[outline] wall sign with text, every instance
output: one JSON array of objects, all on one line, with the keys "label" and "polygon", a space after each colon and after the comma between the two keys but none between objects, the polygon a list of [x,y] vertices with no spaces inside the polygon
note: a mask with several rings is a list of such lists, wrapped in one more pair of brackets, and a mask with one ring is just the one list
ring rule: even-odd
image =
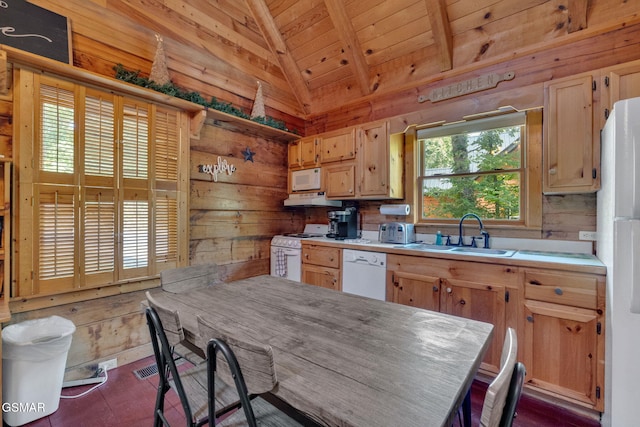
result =
[{"label": "wall sign with text", "polygon": [[22,0],[0,0],[0,44],[9,46],[35,54],[69,64],[73,62],[71,45],[70,28],[68,18]]}]

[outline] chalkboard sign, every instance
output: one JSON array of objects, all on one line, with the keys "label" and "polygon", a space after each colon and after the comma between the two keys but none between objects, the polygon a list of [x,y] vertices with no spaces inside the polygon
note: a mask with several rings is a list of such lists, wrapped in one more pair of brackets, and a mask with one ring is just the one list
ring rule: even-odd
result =
[{"label": "chalkboard sign", "polygon": [[72,54],[70,43],[68,18],[22,0],[0,0],[0,44],[6,45],[65,63],[72,64]]}]

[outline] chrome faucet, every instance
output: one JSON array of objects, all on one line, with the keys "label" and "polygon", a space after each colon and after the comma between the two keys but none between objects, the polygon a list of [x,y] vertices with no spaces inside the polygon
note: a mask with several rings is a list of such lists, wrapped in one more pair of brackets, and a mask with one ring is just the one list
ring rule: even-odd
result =
[{"label": "chrome faucet", "polygon": [[485,230],[482,222],[479,216],[473,213],[468,213],[463,215],[459,223],[459,240],[457,246],[468,246],[477,247],[476,236],[473,236],[470,245],[464,245],[463,234],[463,222],[466,218],[471,217],[475,218],[479,222],[480,232],[484,241],[483,247],[487,249],[489,248],[489,233]]}]

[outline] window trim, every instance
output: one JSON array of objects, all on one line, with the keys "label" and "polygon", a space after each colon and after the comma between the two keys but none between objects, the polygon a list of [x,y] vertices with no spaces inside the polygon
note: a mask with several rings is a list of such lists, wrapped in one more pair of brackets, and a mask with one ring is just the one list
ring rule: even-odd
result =
[{"label": "window trim", "polygon": [[[520,114],[525,114],[525,146],[522,154],[521,197],[521,219],[516,221],[512,220],[496,220],[483,218],[483,222],[487,228],[519,229],[542,230],[542,177],[541,173],[542,159],[542,108],[536,108],[514,113],[482,119],[487,123],[488,128],[497,127],[510,123],[510,116],[516,117]],[[422,178],[423,164],[421,159],[422,155],[422,146],[419,135],[424,129],[431,129],[428,136],[433,137],[448,135],[470,128],[472,121],[461,121],[449,124],[438,123],[434,126],[416,126],[409,129],[405,132],[407,139],[413,143],[412,152],[414,157],[413,184],[414,189],[413,194],[414,221],[417,225],[426,226],[449,226],[459,224],[459,219],[422,219]]]}]

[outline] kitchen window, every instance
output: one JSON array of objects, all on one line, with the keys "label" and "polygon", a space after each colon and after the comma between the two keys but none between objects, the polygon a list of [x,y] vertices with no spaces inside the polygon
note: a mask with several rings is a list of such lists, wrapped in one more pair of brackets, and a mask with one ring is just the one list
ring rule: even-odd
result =
[{"label": "kitchen window", "polygon": [[528,192],[528,187],[535,178],[535,169],[528,166],[530,147],[541,142],[541,112],[532,111],[507,114],[426,128],[417,129],[418,153],[417,193],[418,220],[423,223],[444,223],[457,221],[466,213],[475,213],[488,223],[518,226],[530,226],[539,222],[537,216],[541,197],[532,195]]},{"label": "kitchen window", "polygon": [[[178,266],[186,254],[187,227],[179,221],[188,218],[185,201],[188,195],[188,181],[181,177],[179,171],[185,169],[182,144],[186,131],[181,111],[24,70],[19,70],[19,79],[27,90],[21,91],[16,100],[18,108],[33,109],[32,126],[24,126],[20,132],[32,132],[32,139],[20,136],[20,141],[30,140],[31,148],[21,147],[18,161],[19,175],[18,259],[16,296],[45,295],[149,279],[164,269]],[[21,154],[33,152],[33,160]]]}]

